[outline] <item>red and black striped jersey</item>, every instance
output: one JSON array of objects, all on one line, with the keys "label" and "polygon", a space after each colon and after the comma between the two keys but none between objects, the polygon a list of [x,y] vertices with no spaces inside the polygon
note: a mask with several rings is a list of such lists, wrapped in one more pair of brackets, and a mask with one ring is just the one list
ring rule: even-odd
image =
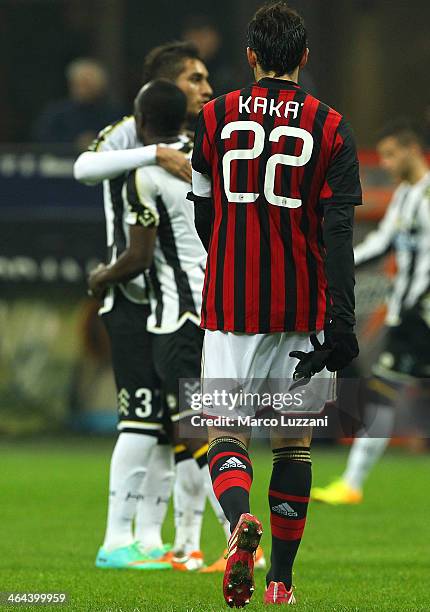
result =
[{"label": "red and black striped jersey", "polygon": [[258,83],[215,99],[205,105],[198,119],[192,165],[194,170],[209,177],[211,181],[213,218],[202,304],[202,326],[207,329],[251,333],[321,330],[324,326],[330,301],[324,267],[324,247],[322,235],[324,207],[347,203],[353,205],[361,204],[361,191],[355,142],[348,126],[340,114],[304,91],[294,82],[264,77]]}]

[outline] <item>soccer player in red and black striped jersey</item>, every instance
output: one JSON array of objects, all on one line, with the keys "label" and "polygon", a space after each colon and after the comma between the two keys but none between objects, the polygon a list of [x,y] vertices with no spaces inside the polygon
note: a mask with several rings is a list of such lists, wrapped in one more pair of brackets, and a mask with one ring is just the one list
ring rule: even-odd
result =
[{"label": "soccer player in red and black striped jersey", "polygon": [[[217,98],[204,106],[198,121],[192,165],[196,226],[208,253],[202,312],[202,325],[205,329],[203,379],[292,379],[294,373],[310,379],[308,389],[318,380],[321,405],[312,406],[317,410],[325,403],[320,391],[327,388],[329,373],[342,369],[359,353],[354,330],[354,265],[352,245],[354,206],[362,203],[355,141],[343,116],[301,89],[298,83],[299,70],[305,66],[308,57],[307,36],[302,18],[282,1],[261,7],[249,24],[247,57],[256,81],[253,85]],[[263,529],[249,509],[249,491],[252,480],[252,464],[248,453],[249,433],[211,427],[209,431],[209,460],[213,486],[231,526],[228,563],[224,579],[224,596],[229,606],[244,606],[254,590],[252,555]],[[311,483],[310,431],[291,440],[280,427],[271,433],[274,462],[269,493],[272,539],[272,553],[265,597],[266,603],[294,603],[292,568],[304,528]],[[205,412],[217,416],[217,406]]]}]

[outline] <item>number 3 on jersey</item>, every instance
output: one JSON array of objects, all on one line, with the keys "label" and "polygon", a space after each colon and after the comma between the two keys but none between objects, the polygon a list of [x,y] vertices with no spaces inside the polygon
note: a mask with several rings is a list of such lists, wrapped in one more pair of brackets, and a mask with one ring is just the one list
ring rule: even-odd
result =
[{"label": "number 3 on jersey", "polygon": [[[312,135],[304,129],[290,126],[278,126],[271,131],[268,139],[272,142],[278,142],[282,136],[298,138],[304,142],[300,156],[281,154],[274,154],[267,160],[264,184],[264,195],[268,203],[273,205],[296,209],[302,205],[302,200],[295,198],[274,194],[276,166],[280,164],[296,167],[304,166],[311,158],[314,143]],[[252,160],[258,158],[264,150],[265,132],[261,125],[253,121],[237,121],[226,124],[221,133],[221,139],[228,139],[234,131],[254,131],[255,138],[253,147],[249,149],[236,149],[226,152],[223,158],[224,189],[229,202],[244,203],[251,203],[257,200],[259,193],[236,193],[231,191],[231,161],[236,160]]]}]

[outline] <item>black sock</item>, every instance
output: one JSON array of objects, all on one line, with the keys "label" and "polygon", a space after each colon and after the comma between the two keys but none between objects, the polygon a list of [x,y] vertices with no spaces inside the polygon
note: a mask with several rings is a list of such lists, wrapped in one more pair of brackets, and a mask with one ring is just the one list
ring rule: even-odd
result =
[{"label": "black sock", "polygon": [[202,468],[207,465],[208,461],[207,457],[208,443],[205,444],[199,449],[195,452],[191,452],[185,444],[179,443],[174,448],[174,457],[175,465],[183,461],[193,458],[196,462],[199,468]]},{"label": "black sock", "polygon": [[269,493],[269,499],[272,537],[271,567],[266,577],[268,584],[271,580],[284,583],[287,589],[291,589],[293,564],[300,544],[305,524],[312,478],[310,452],[309,447],[285,447],[273,450],[273,467]]},{"label": "black sock", "polygon": [[207,453],[208,451],[208,445],[206,442],[205,444],[201,446],[198,450],[192,453],[192,456],[198,464],[199,468],[202,468],[207,465],[208,461]]},{"label": "black sock", "polygon": [[175,464],[177,464],[181,462],[189,459],[192,458],[192,454],[188,451],[185,445],[181,443],[178,444],[177,444],[173,447],[174,455],[174,460]]},{"label": "black sock", "polygon": [[238,440],[232,437],[223,437],[213,440],[209,446],[208,455],[209,468],[215,494],[230,524],[230,530],[233,531],[241,515],[249,512],[249,493],[253,475],[252,466],[246,446]]}]

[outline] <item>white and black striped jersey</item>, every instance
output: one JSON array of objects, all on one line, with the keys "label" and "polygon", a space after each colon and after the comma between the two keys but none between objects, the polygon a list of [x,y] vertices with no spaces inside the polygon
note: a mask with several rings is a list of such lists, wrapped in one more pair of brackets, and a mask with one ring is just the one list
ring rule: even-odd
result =
[{"label": "white and black striped jersey", "polygon": [[[195,229],[193,206],[186,198],[191,185],[175,177],[156,165],[136,169],[130,173],[124,193],[129,206],[128,222],[132,225],[140,224],[144,227],[157,227],[157,235],[154,251],[153,264],[149,272],[151,288],[151,312],[147,326],[148,330],[155,333],[171,333],[180,328],[187,319],[199,325],[206,258],[206,252]],[[192,145],[179,142],[170,146],[184,150]]]},{"label": "white and black striped jersey", "polygon": [[[127,210],[123,195],[123,187],[127,178],[126,172],[112,179],[103,181],[103,192],[108,254],[108,263],[114,263],[118,257],[129,245],[129,230],[126,220]],[[89,150],[98,151],[106,151],[131,149],[143,146],[137,136],[135,120],[133,116],[128,116],[101,131],[97,138],[91,146]],[[119,286],[123,294],[131,301],[137,303],[148,303],[149,301],[144,274],[141,274],[133,279]],[[114,299],[114,292],[111,288],[107,293],[100,313],[108,312],[112,308]]]},{"label": "white and black striped jersey", "polygon": [[430,287],[430,171],[420,181],[413,185],[405,182],[399,185],[395,192],[387,210],[377,229],[369,234],[364,241],[354,249],[355,263],[359,265],[382,255],[390,249],[394,249],[397,263],[397,271],[392,290],[388,302],[388,310],[386,320],[386,325],[398,325],[400,321],[400,314],[402,310],[412,308],[423,294],[427,292]]}]

